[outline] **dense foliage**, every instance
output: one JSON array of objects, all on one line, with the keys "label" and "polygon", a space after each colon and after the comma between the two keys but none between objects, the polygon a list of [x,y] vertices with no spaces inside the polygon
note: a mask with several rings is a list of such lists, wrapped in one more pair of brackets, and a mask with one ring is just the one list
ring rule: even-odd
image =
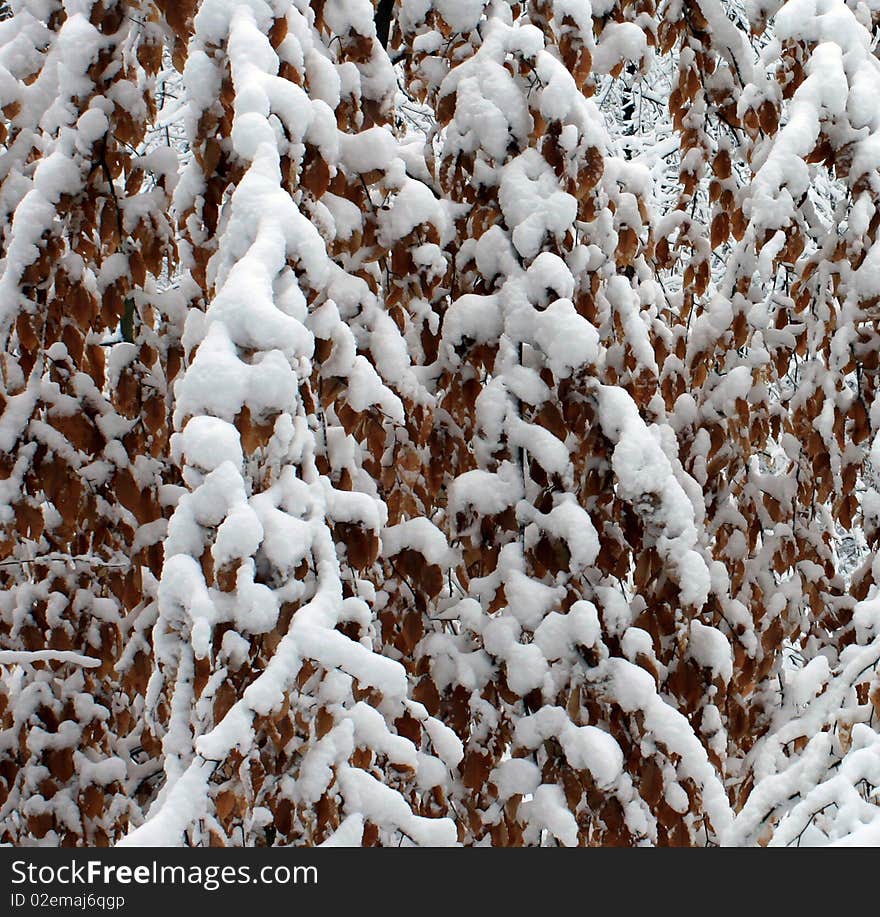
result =
[{"label": "dense foliage", "polygon": [[880,843],[880,438],[880,58],[880,2],[846,0],[9,0],[0,30],[0,842],[27,845],[702,845]]}]

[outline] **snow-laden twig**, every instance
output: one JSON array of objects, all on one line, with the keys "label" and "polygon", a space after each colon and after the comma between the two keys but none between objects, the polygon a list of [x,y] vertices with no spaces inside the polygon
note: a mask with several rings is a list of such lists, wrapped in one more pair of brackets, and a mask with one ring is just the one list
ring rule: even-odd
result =
[{"label": "snow-laden twig", "polygon": [[36,662],[57,662],[81,666],[85,668],[97,668],[102,664],[100,659],[69,651],[51,650],[26,651],[20,650],[0,650],[0,665],[24,665]]}]

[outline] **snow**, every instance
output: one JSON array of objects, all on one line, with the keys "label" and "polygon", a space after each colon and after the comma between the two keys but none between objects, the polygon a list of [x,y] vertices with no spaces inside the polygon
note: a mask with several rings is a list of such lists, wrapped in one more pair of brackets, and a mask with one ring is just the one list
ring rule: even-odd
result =
[{"label": "snow", "polygon": [[534,318],[535,325],[534,338],[536,344],[546,356],[547,364],[557,379],[567,378],[576,370],[584,366],[597,363],[599,355],[599,336],[595,328],[585,319],[576,312],[570,299],[557,299]]},{"label": "snow", "polygon": [[626,599],[616,587],[603,586],[596,589],[596,593],[602,607],[606,629],[611,636],[619,636],[625,633],[632,622],[632,612]]},{"label": "snow", "polygon": [[[819,134],[821,120],[846,108],[848,88],[841,46],[837,41],[851,36],[851,31],[832,41],[824,41],[814,49],[806,67],[807,77],[796,91],[789,108],[788,119],[775,141],[768,157],[755,176],[750,209],[751,222],[757,231],[789,225],[794,201],[807,191],[810,181],[809,172],[804,160],[814,148]],[[806,11],[816,6],[808,1],[804,9],[799,1],[787,4],[776,23],[780,37],[800,30],[800,17],[816,15]]]},{"label": "snow", "polygon": [[605,662],[610,693],[623,710],[630,712],[638,710],[644,714],[646,731],[653,733],[671,751],[680,756],[679,768],[682,775],[692,778],[701,789],[704,805],[716,831],[722,834],[732,825],[732,813],[726,794],[717,774],[709,762],[705,749],[693,733],[685,717],[678,711],[664,702],[657,694],[653,677],[646,671],[625,660],[612,658]]},{"label": "snow", "polygon": [[77,91],[74,87],[86,87],[90,83],[83,76],[96,58],[102,43],[102,36],[82,12],[73,12],[66,20],[59,31],[57,39],[58,56],[63,60],[61,82],[71,81],[67,88],[72,92]]},{"label": "snow", "polygon": [[385,553],[389,556],[394,556],[407,549],[416,551],[422,555],[429,564],[445,566],[453,559],[445,534],[424,517],[418,517],[383,529],[381,539]]},{"label": "snow", "polygon": [[239,3],[235,0],[208,0],[210,2],[202,3],[194,19],[194,28],[204,43],[218,45],[222,44],[231,31],[233,20],[237,15],[250,17],[259,30],[265,32],[271,23],[272,8],[266,0],[247,0],[243,3]]},{"label": "snow", "polygon": [[386,721],[380,712],[362,702],[357,702],[346,714],[354,726],[354,738],[355,742],[385,755],[391,763],[416,768],[418,761],[416,750],[408,739],[388,733]]},{"label": "snow", "polygon": [[535,644],[524,644],[512,642],[506,646],[494,645],[487,638],[486,649],[505,659],[507,664],[506,673],[507,685],[521,697],[542,686],[548,673],[547,661],[541,649]]},{"label": "snow", "polygon": [[454,731],[434,717],[426,717],[424,724],[430,738],[433,747],[444,763],[451,769],[456,768],[460,763],[464,755],[464,749],[461,741]]},{"label": "snow", "polygon": [[802,668],[787,675],[785,682],[785,690],[787,695],[795,705],[805,706],[818,694],[823,690],[831,675],[828,659],[821,655],[813,658]]},{"label": "snow", "polygon": [[241,667],[248,657],[250,650],[250,643],[240,634],[234,630],[228,630],[224,633],[221,645],[221,655],[223,659],[233,671]]},{"label": "snow", "polygon": [[635,404],[625,390],[600,385],[598,392],[600,422],[606,435],[615,443],[612,461],[620,496],[630,502],[658,531],[657,548],[675,570],[683,604],[701,607],[707,599],[710,587],[709,571],[705,561],[697,550],[697,536],[694,507],[677,476],[684,476],[682,469],[677,472],[660,445],[660,430],[655,427],[649,428],[640,418]]},{"label": "snow", "polygon": [[392,830],[399,828],[419,845],[439,847],[457,845],[457,832],[453,820],[446,818],[424,818],[413,814],[399,793],[381,783],[364,771],[351,767],[341,769],[339,776],[340,788],[345,801],[345,809],[361,815],[380,826]]},{"label": "snow", "polygon": [[66,663],[87,668],[94,668],[101,665],[102,660],[69,651],[43,650],[32,651],[14,650],[0,650],[0,665],[10,666],[15,665],[24,665],[39,661]]},{"label": "snow", "polygon": [[639,26],[632,22],[611,22],[603,29],[593,56],[593,65],[598,73],[608,73],[619,63],[627,61],[638,64],[647,52],[647,41],[645,33]]},{"label": "snow", "polygon": [[216,322],[211,324],[186,375],[175,384],[176,416],[181,418],[205,413],[231,423],[246,403],[252,406],[252,414],[259,416],[269,407],[287,403],[287,393],[295,390],[296,376],[284,357],[269,352],[259,364],[248,364],[240,360],[228,328],[223,324]]},{"label": "snow", "polygon": [[729,682],[733,674],[733,656],[732,649],[728,640],[717,628],[708,626],[695,619],[690,622],[690,629],[688,647],[689,654],[699,666],[709,670],[713,677],[720,677],[725,683]]},{"label": "snow", "polygon": [[436,0],[434,6],[452,30],[456,32],[466,32],[476,27],[483,13],[484,0]]},{"label": "snow", "polygon": [[585,571],[592,566],[600,550],[599,538],[588,513],[576,503],[573,495],[566,494],[549,513],[544,514],[537,511],[524,501],[517,505],[518,516],[525,521],[532,521],[536,527],[565,542],[571,554],[572,569]]},{"label": "snow", "polygon": [[600,636],[599,617],[593,604],[582,599],[573,604],[566,615],[551,611],[535,629],[534,640],[548,660],[562,659],[568,657],[578,646],[591,647],[596,645]]},{"label": "snow", "polygon": [[530,822],[547,830],[565,846],[572,847],[577,846],[578,830],[577,822],[567,806],[561,787],[554,784],[541,784],[534,792],[531,800],[522,804],[521,809]]},{"label": "snow", "polygon": [[452,483],[449,490],[449,502],[450,512],[456,514],[471,508],[480,515],[497,515],[516,503],[519,495],[519,484],[516,479],[516,473],[512,463],[504,463],[496,474],[479,469],[468,471],[458,476]]},{"label": "snow", "polygon": [[34,173],[34,182],[47,201],[57,204],[63,194],[73,195],[79,189],[81,180],[80,172],[76,164],[61,151],[55,151],[46,158],[41,160]]},{"label": "snow", "polygon": [[364,818],[361,813],[354,813],[346,817],[329,837],[318,846],[322,847],[360,847],[363,838]]},{"label": "snow", "polygon": [[180,449],[187,463],[205,472],[211,472],[225,462],[229,462],[237,469],[241,468],[243,460],[241,445],[237,430],[229,423],[216,417],[198,416],[190,419],[180,435]]},{"label": "snow", "polygon": [[623,770],[623,756],[620,748],[612,736],[602,730],[592,726],[575,726],[562,708],[545,706],[534,714],[522,718],[517,722],[516,733],[517,742],[527,748],[536,748],[550,737],[558,737],[570,765],[576,769],[589,771],[593,778],[600,787],[612,786]]},{"label": "snow", "polygon": [[547,235],[560,235],[574,221],[577,210],[577,203],[574,197],[559,189],[556,177],[542,156],[535,150],[527,150],[502,168],[499,186],[498,199],[506,221],[511,228],[513,245],[524,258],[531,259],[537,256]]},{"label": "snow", "polygon": [[658,372],[654,352],[649,339],[649,329],[642,314],[639,310],[639,300],[633,289],[624,277],[617,275],[609,279],[605,294],[609,303],[619,314],[627,343],[632,350],[633,354],[640,365],[649,369],[655,376]]},{"label": "snow", "polygon": [[[206,806],[207,794],[207,779],[215,766],[213,762],[201,761],[195,766],[191,766],[173,785],[162,801],[161,810],[163,817],[150,819],[116,843],[117,847],[162,847],[176,844],[190,824],[200,817]],[[158,808],[156,802],[153,808]]]},{"label": "snow", "polygon": [[527,796],[534,793],[541,781],[540,771],[536,764],[524,758],[514,758],[501,761],[492,772],[489,779],[497,787],[499,799],[505,800],[517,794]]},{"label": "snow", "polygon": [[540,426],[523,421],[518,416],[508,417],[508,439],[513,446],[525,449],[547,472],[564,475],[570,467],[570,457],[568,447],[551,432]]},{"label": "snow", "polygon": [[450,306],[444,318],[444,342],[449,348],[454,349],[467,339],[475,343],[486,343],[499,335],[503,326],[498,295],[465,294],[454,301]]},{"label": "snow", "polygon": [[289,575],[307,555],[310,543],[310,527],[307,521],[300,519],[285,512],[275,505],[273,497],[283,499],[283,495],[266,493],[253,497],[251,503],[263,533],[259,548],[275,568]]}]

